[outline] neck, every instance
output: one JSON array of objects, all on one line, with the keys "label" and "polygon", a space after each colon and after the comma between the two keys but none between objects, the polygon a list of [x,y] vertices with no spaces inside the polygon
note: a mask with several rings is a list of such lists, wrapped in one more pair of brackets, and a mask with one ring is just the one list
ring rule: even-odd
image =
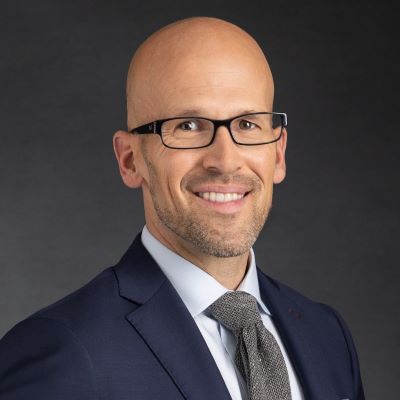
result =
[{"label": "neck", "polygon": [[147,227],[150,233],[166,247],[183,258],[205,271],[220,283],[221,285],[230,290],[236,290],[242,281],[247,271],[248,261],[250,252],[234,257],[217,257],[201,252],[191,244],[180,238],[177,240],[174,236],[173,240],[169,235],[163,233],[150,224],[146,224]]}]

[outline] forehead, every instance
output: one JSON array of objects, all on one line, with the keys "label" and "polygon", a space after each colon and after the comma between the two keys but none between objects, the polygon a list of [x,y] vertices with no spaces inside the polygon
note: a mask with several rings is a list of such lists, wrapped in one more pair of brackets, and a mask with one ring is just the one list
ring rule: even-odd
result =
[{"label": "forehead", "polygon": [[237,114],[242,110],[268,111],[272,106],[273,90],[267,79],[265,72],[248,62],[240,62],[229,59],[218,60],[212,59],[199,61],[187,59],[180,60],[171,68],[147,81],[147,103],[151,106],[151,111],[155,117],[161,117],[181,114],[190,110],[197,110],[202,115],[217,118],[224,118]]}]

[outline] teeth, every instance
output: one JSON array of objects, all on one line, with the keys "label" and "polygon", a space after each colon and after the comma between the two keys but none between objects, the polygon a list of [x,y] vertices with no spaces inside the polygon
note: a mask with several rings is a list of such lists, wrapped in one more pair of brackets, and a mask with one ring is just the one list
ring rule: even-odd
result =
[{"label": "teeth", "polygon": [[235,201],[240,199],[244,197],[244,193],[229,193],[209,192],[199,192],[198,194],[201,198],[212,201],[213,202],[224,202]]}]

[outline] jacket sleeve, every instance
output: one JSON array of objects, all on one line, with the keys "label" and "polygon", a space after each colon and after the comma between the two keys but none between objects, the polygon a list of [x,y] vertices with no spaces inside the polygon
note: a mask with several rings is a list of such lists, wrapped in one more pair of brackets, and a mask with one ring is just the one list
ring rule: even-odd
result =
[{"label": "jacket sleeve", "polygon": [[40,317],[32,317],[19,323],[0,340],[0,400],[93,400],[98,399],[92,365],[89,355],[86,350],[66,325],[61,321],[53,319]]},{"label": "jacket sleeve", "polygon": [[354,343],[349,329],[346,324],[344,320],[336,310],[329,306],[325,304],[320,303],[330,311],[335,317],[339,324],[346,342],[349,354],[353,376],[353,384],[354,400],[365,400],[365,397],[362,383],[359,363],[356,348]]}]

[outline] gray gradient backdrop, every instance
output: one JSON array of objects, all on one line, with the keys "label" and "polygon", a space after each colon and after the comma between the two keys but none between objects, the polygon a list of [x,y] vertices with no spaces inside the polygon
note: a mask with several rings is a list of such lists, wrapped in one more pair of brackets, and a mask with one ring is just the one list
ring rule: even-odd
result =
[{"label": "gray gradient backdrop", "polygon": [[218,2],[203,0],[197,4],[184,1],[165,2],[116,0],[112,1],[14,1],[1,1],[0,24],[0,122],[1,126],[0,159],[0,336],[21,319],[81,286],[103,269],[117,262],[143,224],[141,192],[129,190],[122,184],[112,149],[111,135],[118,128],[125,128],[124,86],[127,67],[134,48],[152,32],[175,19],[195,15],[219,16],[238,24],[257,38],[269,58],[276,82],[275,110],[289,113],[289,128],[287,158],[288,178],[275,188],[272,213],[255,247],[258,264],[263,270],[312,298],[330,304],[340,311],[350,326],[358,349],[367,397],[371,399],[399,399],[399,244],[399,143],[396,75],[398,64],[395,11],[383,2],[274,2],[270,1]]}]

